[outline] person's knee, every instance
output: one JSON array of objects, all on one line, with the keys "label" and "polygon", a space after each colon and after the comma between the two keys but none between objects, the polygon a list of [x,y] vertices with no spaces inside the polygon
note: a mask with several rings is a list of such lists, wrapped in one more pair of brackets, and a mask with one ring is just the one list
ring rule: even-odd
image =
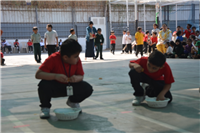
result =
[{"label": "person's knee", "polygon": [[129,72],[129,76],[133,78],[133,77],[137,77],[139,74],[133,67]]}]

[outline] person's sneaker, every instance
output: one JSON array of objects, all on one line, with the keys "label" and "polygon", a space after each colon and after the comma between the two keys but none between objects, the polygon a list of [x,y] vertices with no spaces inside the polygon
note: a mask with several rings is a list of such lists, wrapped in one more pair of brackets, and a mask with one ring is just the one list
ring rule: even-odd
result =
[{"label": "person's sneaker", "polygon": [[79,104],[80,103],[74,103],[72,102],[68,99],[66,103],[69,107],[74,108],[72,109],[80,110],[80,113],[82,113],[82,110]]},{"label": "person's sneaker", "polygon": [[48,108],[41,108],[40,118],[42,119],[46,119],[50,117],[50,109]]},{"label": "person's sneaker", "polygon": [[137,106],[141,104],[141,101],[142,103],[145,99],[145,96],[135,96],[135,98],[132,102],[133,107],[134,106]]},{"label": "person's sneaker", "polygon": [[104,60],[104,58],[99,58],[102,60]]}]

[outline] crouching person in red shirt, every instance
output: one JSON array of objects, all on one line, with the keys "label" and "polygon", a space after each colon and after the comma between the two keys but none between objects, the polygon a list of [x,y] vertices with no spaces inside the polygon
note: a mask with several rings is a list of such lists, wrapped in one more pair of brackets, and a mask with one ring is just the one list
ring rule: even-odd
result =
[{"label": "crouching person in red shirt", "polygon": [[[64,97],[69,96],[68,100],[67,100],[66,104],[72,108],[75,108],[81,111],[81,109],[79,103],[86,99],[87,98],[92,94],[93,90],[92,86],[83,80],[84,71],[83,70],[81,61],[79,57],[79,55],[82,50],[82,48],[80,44],[76,41],[72,39],[67,39],[69,40],[66,40],[62,43],[60,52],[57,52],[48,57],[45,61],[39,68],[35,75],[37,79],[42,79],[38,85],[39,86],[38,91],[39,97],[41,104],[40,103],[41,111],[40,118],[49,118],[50,116],[49,112],[50,112],[51,105],[50,100],[51,102],[51,98]],[[70,91],[71,87],[74,90]]]},{"label": "crouching person in red shirt", "polygon": [[[165,100],[165,98],[169,98],[170,99],[169,104],[172,100],[172,95],[170,91],[171,85],[174,81],[175,82],[170,68],[168,64],[166,63],[166,59],[165,55],[158,51],[154,51],[149,57],[143,57],[137,60],[130,61],[129,67],[131,68],[129,74],[131,81],[132,86],[135,90],[134,94],[135,98],[132,102],[133,106],[138,105],[145,100],[145,95],[149,96],[150,97],[157,97],[157,100]],[[141,87],[140,82],[144,83]]]}]

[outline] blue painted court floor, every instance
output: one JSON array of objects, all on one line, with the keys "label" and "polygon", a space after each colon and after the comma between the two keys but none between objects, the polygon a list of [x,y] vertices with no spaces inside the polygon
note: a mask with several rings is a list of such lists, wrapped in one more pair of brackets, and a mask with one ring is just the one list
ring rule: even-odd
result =
[{"label": "blue painted court floor", "polygon": [[[80,104],[84,112],[75,120],[69,121],[58,121],[53,111],[55,108],[69,108],[66,104],[67,97],[57,98],[52,99],[51,117],[47,120],[40,119],[39,116],[40,111],[39,104],[39,100],[37,90],[37,85],[39,81],[35,79],[35,73],[39,66],[40,65],[35,63],[33,54],[25,54],[5,55],[6,62],[6,66],[1,67],[1,133],[200,133],[200,121],[199,82],[200,84],[199,73],[200,64],[199,60],[187,59],[166,59],[172,70],[175,80],[172,86],[171,91],[173,95],[173,101],[165,108],[156,109],[148,107],[148,105],[144,101],[141,106],[132,106],[133,92],[128,74],[129,71],[128,64],[131,59],[136,59],[134,55],[121,55],[119,50],[114,56],[108,51],[103,53],[105,61],[88,59],[85,62],[84,57],[84,52],[80,54],[85,72],[84,80],[90,83],[93,87],[94,91],[91,97]],[[42,62],[47,58],[47,53],[42,53]]]}]

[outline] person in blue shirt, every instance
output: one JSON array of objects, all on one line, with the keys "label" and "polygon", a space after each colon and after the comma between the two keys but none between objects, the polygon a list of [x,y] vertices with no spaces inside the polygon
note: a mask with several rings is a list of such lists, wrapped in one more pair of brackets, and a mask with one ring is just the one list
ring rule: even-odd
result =
[{"label": "person in blue shirt", "polygon": [[177,34],[177,36],[176,40],[180,40],[182,43],[183,40],[182,33],[183,32],[179,31],[175,34]]}]

